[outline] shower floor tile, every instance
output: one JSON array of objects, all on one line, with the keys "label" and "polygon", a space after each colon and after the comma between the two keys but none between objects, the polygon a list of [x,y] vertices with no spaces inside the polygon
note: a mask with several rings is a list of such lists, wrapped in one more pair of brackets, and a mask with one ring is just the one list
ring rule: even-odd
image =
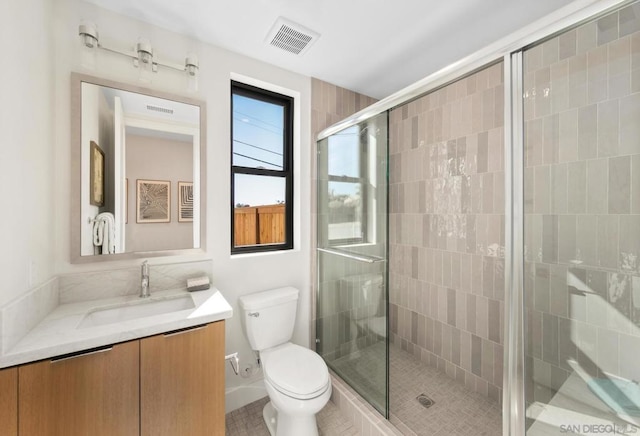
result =
[{"label": "shower floor tile", "polygon": [[[262,410],[269,400],[265,397],[241,408],[228,413],[225,418],[226,436],[270,436],[262,416]],[[318,413],[317,420],[320,436],[359,436],[358,432],[342,414],[338,408],[333,402],[329,401],[325,407]]]},{"label": "shower floor tile", "polygon": [[385,360],[386,346],[384,342],[378,342],[370,346],[353,352],[328,363],[331,368],[363,397],[373,405],[379,411],[384,410],[385,396],[386,372],[386,364]]},{"label": "shower floor tile", "polygon": [[[438,369],[426,365],[412,355],[398,348],[390,347],[390,409],[391,415],[390,420],[404,435],[437,436],[446,435],[455,436],[459,435],[498,436],[502,433],[502,420],[501,406],[496,401],[470,390]],[[428,408],[421,405],[416,398],[423,393],[433,400],[434,404]]]},{"label": "shower floor tile", "polygon": [[[395,347],[390,347],[390,422],[406,436],[474,435],[497,436],[501,434],[501,407],[496,401],[470,390],[441,371],[433,367],[426,365],[409,353]],[[385,342],[379,342],[371,346],[342,357],[330,363],[332,368],[345,380],[357,385],[362,396],[374,401],[384,398],[385,373],[384,368]],[[416,398],[423,393],[435,402],[428,408],[423,407]]]}]

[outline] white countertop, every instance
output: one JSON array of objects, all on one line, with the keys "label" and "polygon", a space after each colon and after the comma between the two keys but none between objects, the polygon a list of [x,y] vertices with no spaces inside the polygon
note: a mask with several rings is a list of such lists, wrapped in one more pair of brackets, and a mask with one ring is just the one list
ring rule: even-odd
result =
[{"label": "white countertop", "polygon": [[77,302],[59,305],[0,358],[0,368],[12,366],[140,338],[230,318],[234,312],[217,288],[212,288],[204,291],[190,292],[183,290],[172,290],[153,293],[145,302],[171,299],[181,295],[191,295],[196,308],[188,309],[97,326],[77,328],[87,314],[94,311],[115,306],[143,304],[138,296],[124,296],[98,300]]}]

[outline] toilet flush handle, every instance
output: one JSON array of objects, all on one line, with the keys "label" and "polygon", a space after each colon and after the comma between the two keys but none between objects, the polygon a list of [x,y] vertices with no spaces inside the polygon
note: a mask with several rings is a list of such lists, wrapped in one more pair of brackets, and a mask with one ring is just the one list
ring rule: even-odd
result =
[{"label": "toilet flush handle", "polygon": [[249,311],[248,316],[253,317],[258,317],[260,316],[259,312],[250,312]]}]

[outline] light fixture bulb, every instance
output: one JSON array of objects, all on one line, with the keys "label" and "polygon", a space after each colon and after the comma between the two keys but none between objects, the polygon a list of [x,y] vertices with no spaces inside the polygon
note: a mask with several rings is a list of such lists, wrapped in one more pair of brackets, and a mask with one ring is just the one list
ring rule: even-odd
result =
[{"label": "light fixture bulb", "polygon": [[98,33],[96,26],[92,23],[84,23],[79,26],[78,34],[79,33],[81,45],[80,53],[81,59],[81,64],[84,69],[95,70],[96,60],[96,53],[99,46]]},{"label": "light fixture bulb", "polygon": [[145,39],[140,39],[137,44],[136,49],[138,56],[139,62],[149,64],[153,62],[153,50],[149,41]]},{"label": "light fixture bulb", "polygon": [[189,75],[194,76],[196,75],[199,68],[199,64],[197,56],[195,54],[189,53],[191,54],[188,54],[185,60],[185,70],[188,74]]},{"label": "light fixture bulb", "polygon": [[138,55],[139,81],[148,83],[152,82],[152,74],[154,70],[153,57],[153,50],[149,41],[145,39],[141,38],[138,42],[136,46],[136,50]]},{"label": "light fixture bulb", "polygon": [[98,47],[99,42],[98,41],[98,32],[95,24],[87,22],[79,26],[79,36],[81,37],[83,44],[88,48],[94,48]]},{"label": "light fixture bulb", "polygon": [[197,92],[198,88],[198,76],[199,64],[197,56],[193,53],[189,53],[185,60],[185,69],[187,80],[187,85],[186,87],[188,92]]},{"label": "light fixture bulb", "polygon": [[88,48],[92,49],[96,47],[97,47],[97,39],[92,36],[87,34],[82,34],[84,35],[81,35],[83,39],[83,44]]}]

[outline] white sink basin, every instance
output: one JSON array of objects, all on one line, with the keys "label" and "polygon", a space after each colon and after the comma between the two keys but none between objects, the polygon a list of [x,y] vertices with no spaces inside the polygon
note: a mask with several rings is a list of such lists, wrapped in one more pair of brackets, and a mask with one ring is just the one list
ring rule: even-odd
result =
[{"label": "white sink basin", "polygon": [[190,294],[179,295],[157,299],[150,298],[124,303],[118,305],[94,309],[88,312],[76,328],[86,328],[116,323],[168,313],[191,309],[195,309],[195,304]]}]

